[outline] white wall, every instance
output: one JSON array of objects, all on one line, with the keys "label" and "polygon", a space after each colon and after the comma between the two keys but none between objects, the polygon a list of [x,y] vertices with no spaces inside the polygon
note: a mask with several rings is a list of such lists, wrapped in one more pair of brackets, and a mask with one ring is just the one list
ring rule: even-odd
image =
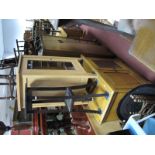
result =
[{"label": "white wall", "polygon": [[[23,36],[24,32],[26,29],[26,27],[32,26],[32,22],[25,21],[27,20],[25,19],[0,19],[0,59],[8,57],[12,57],[14,55],[13,50],[13,48],[16,48],[16,39],[21,40],[23,40]],[[52,19],[50,20],[54,27],[57,29],[58,21],[58,19]],[[3,54],[4,52],[4,56]]]},{"label": "white wall", "polygon": [[124,32],[131,34],[134,34],[134,32],[130,24],[129,25],[129,20],[127,19],[120,19],[118,25],[118,30]]},{"label": "white wall", "polygon": [[3,36],[2,23],[2,19],[0,19],[0,59],[1,61],[4,51],[4,47],[3,40]]},{"label": "white wall", "polygon": [[16,48],[16,39],[21,40],[23,40],[23,35],[26,28],[26,20],[24,19],[3,19],[2,21],[3,35],[4,49],[5,57],[7,54],[7,56],[11,54],[13,54],[13,48]]},{"label": "white wall", "polygon": [[59,20],[57,19],[49,19],[49,20],[55,29],[57,30],[58,26],[58,24]]}]

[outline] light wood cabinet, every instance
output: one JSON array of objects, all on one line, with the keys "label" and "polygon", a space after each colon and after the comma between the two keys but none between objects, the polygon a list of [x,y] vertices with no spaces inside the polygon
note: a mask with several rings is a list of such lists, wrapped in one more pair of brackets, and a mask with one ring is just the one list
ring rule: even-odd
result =
[{"label": "light wood cabinet", "polygon": [[150,83],[144,79],[137,74],[127,66],[122,62],[118,59],[100,59],[86,58],[84,62],[84,65],[87,70],[95,72],[97,74],[98,84],[94,92],[95,93],[101,93],[106,92],[110,95],[107,98],[103,97],[98,98],[94,99],[95,100],[86,107],[87,108],[97,110],[99,107],[102,111],[102,115],[94,114],[88,114],[91,115],[91,119],[93,118],[100,124],[104,122],[113,121],[119,120],[119,119],[116,112],[119,102],[128,91],[137,86],[146,83]]}]

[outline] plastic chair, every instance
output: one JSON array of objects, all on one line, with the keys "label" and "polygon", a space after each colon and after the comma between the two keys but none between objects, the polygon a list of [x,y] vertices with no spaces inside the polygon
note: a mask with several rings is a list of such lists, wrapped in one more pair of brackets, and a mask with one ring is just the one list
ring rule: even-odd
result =
[{"label": "plastic chair", "polygon": [[141,115],[140,114],[136,114],[131,116],[130,117],[124,127],[123,130],[130,129],[128,130],[132,133],[130,134],[137,135],[155,135],[155,117],[154,119],[155,113],[152,114],[141,119]]}]

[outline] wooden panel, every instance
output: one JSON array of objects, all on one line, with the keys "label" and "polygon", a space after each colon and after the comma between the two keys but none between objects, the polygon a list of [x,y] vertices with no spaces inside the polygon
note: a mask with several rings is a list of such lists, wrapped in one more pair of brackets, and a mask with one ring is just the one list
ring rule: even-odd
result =
[{"label": "wooden panel", "polygon": [[[41,103],[36,104],[38,103],[33,104],[33,108],[44,107],[52,107],[65,106],[65,103],[63,102],[58,102],[56,103],[47,103],[39,104]],[[85,105],[89,104],[89,102],[75,102],[74,105]]]},{"label": "wooden panel", "polygon": [[102,69],[106,70],[104,69],[109,70],[118,70],[122,68],[118,65],[118,64],[114,62],[114,59],[102,59],[104,60],[100,59],[93,59],[93,61],[96,65],[99,70],[99,68]]},{"label": "wooden panel", "polygon": [[70,27],[66,27],[64,26],[63,28],[66,33],[67,33],[67,37],[70,38],[74,38],[79,39],[83,37],[84,33],[79,27],[74,27],[76,26]]},{"label": "wooden panel", "polygon": [[104,79],[105,79],[105,81],[111,85],[113,89],[128,89],[135,86],[139,84],[138,79],[137,81],[136,77],[134,77],[131,75],[127,73],[117,72],[106,73],[102,70],[99,70],[99,71]]},{"label": "wooden panel", "polygon": [[101,58],[103,59],[99,58],[88,58],[88,59],[91,63],[93,66],[94,67],[98,70],[100,70],[100,69],[104,72],[126,72],[128,73],[129,69],[128,71],[126,67],[124,67],[124,65],[116,58],[110,58],[112,59],[108,58]]},{"label": "wooden panel", "polygon": [[21,70],[22,60],[22,56],[20,56],[19,59],[18,67],[16,73],[16,78],[17,92],[17,103],[18,111],[21,111],[22,101],[22,97],[21,90],[22,92],[22,87],[21,74],[20,76]]},{"label": "wooden panel", "polygon": [[62,57],[63,52],[64,54],[64,56],[74,56],[72,55],[81,56],[79,55],[84,54],[86,56],[90,56],[105,57],[109,57],[114,56],[110,51],[103,46],[98,45],[94,42],[78,40],[74,39],[70,39],[58,37],[47,36],[43,36],[43,55],[52,55],[53,53],[53,52],[59,56],[59,52],[60,53]]},{"label": "wooden panel", "polygon": [[21,103],[22,105],[21,101],[22,103],[21,96],[21,87],[22,85],[20,79],[20,74],[16,74],[16,78],[17,90],[17,97],[18,107],[18,111],[21,111]]},{"label": "wooden panel", "polygon": [[119,104],[121,99],[123,98],[126,93],[127,92],[123,93],[118,93],[116,94],[114,99],[113,102],[111,102],[110,106],[109,104],[109,109],[108,109],[105,117],[103,121],[104,122],[115,121],[119,120],[118,115],[117,117],[117,112],[116,112],[118,105]]},{"label": "wooden panel", "polygon": [[[109,97],[107,98],[103,97],[94,99],[94,101],[86,107],[89,109],[97,110],[99,107],[102,111],[102,114],[91,114],[95,117],[92,119],[94,119],[100,124],[101,124],[105,122],[120,120],[119,119],[116,112],[118,105],[123,96],[131,89],[141,84],[141,81],[142,81],[142,85],[145,82],[142,80],[139,80],[141,78],[138,76],[133,76],[137,74],[131,74],[131,71],[124,67],[120,65],[120,67],[117,67],[117,66],[112,64],[117,63],[118,62],[114,59],[110,61],[115,61],[111,64],[113,65],[109,64],[108,69],[106,65],[106,68],[100,64],[97,65],[97,62],[96,64],[90,59],[84,58],[84,66],[89,72],[91,71],[95,72],[98,78],[98,83],[97,87],[94,91],[94,93],[102,93],[107,92],[109,93]],[[100,61],[102,64],[102,59]],[[146,81],[145,81],[146,84],[148,82]],[[116,68],[117,68],[119,69],[117,70]]]},{"label": "wooden panel", "polygon": [[107,111],[109,108],[109,104],[111,103],[113,95],[114,92],[104,88],[105,83],[102,82],[104,81],[98,81],[98,86],[95,90],[94,93],[96,93],[96,94],[108,92],[109,93],[109,97],[108,98],[102,97],[95,98],[92,103],[89,104],[87,108],[93,110],[98,110],[98,108],[101,109],[102,113],[101,115],[97,114],[93,114],[95,115],[95,119],[100,123],[102,123],[103,120],[107,113]]},{"label": "wooden panel", "polygon": [[84,58],[84,67],[89,71],[91,70],[97,74],[98,78],[98,83],[97,87],[94,91],[94,93],[98,94],[99,93],[104,93],[105,91],[109,93],[109,97],[108,98],[102,97],[94,99],[95,100],[86,107],[87,108],[93,110],[98,110],[99,107],[102,111],[102,114],[101,115],[95,114],[93,114],[98,123],[100,123],[101,124],[107,112],[109,105],[109,103],[112,99],[114,91],[113,90],[109,84],[107,83],[106,82],[99,72],[94,68],[89,60]]}]

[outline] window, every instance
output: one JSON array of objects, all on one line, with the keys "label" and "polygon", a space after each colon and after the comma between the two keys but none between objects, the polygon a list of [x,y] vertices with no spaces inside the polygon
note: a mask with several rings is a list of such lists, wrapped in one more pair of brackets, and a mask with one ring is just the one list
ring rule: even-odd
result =
[{"label": "window", "polygon": [[46,69],[61,70],[74,70],[73,64],[71,62],[67,62],[53,61],[48,61],[32,60],[28,60],[27,69]]}]

